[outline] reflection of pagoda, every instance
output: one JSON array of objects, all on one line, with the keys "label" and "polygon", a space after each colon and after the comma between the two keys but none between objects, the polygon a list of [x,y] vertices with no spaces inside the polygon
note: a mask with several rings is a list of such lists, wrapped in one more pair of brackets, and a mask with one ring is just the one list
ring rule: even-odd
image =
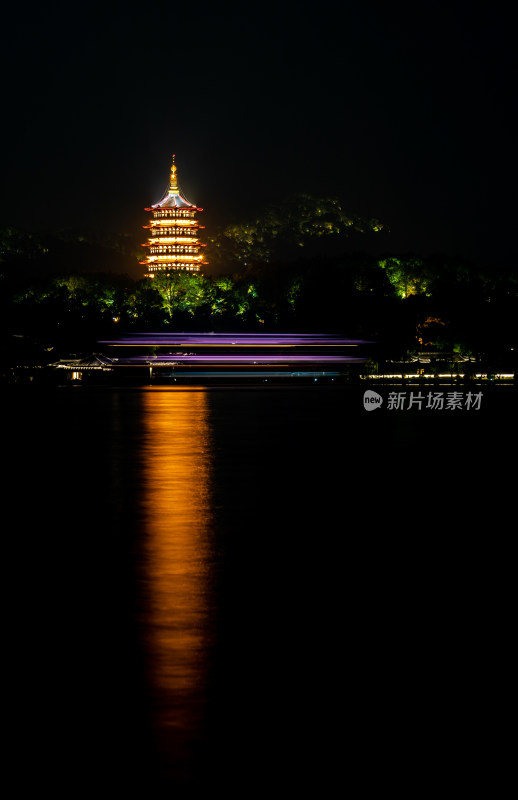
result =
[{"label": "reflection of pagoda", "polygon": [[177,178],[177,170],[173,156],[169,189],[162,201],[144,210],[152,212],[152,220],[144,228],[150,229],[148,242],[142,246],[149,248],[147,258],[140,263],[147,267],[147,275],[152,278],[155,273],[162,270],[179,270],[199,273],[201,265],[206,263],[199,251],[204,246],[198,242],[198,229],[205,227],[199,225],[195,217],[196,212],[204,210],[190,203],[180,194]]}]

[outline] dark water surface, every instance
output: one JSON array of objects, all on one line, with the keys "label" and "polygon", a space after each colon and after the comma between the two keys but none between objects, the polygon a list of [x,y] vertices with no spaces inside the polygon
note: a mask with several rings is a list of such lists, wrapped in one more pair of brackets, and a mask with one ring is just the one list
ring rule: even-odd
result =
[{"label": "dark water surface", "polygon": [[395,787],[405,790],[442,783],[442,775],[454,769],[453,785],[462,787],[462,774],[479,774],[497,737],[499,745],[491,761],[491,775],[501,770],[509,746],[500,734],[493,711],[505,701],[493,671],[510,663],[505,611],[514,596],[507,565],[514,529],[514,474],[505,455],[516,446],[515,395],[511,387],[487,387],[480,411],[363,411],[362,391],[351,388],[157,388],[11,388],[3,395],[5,457],[3,547],[7,729],[10,741],[9,757],[19,788],[49,788],[60,796],[75,796],[79,789],[117,793],[136,789],[147,797],[194,796],[215,788],[244,798],[256,792],[292,793],[304,790],[326,798],[339,789]]}]

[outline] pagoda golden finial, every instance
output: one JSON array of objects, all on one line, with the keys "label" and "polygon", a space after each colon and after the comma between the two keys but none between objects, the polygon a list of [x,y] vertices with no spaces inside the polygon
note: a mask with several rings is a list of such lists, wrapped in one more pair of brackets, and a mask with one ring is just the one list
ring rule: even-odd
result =
[{"label": "pagoda golden finial", "polygon": [[169,192],[170,194],[174,193],[178,193],[177,172],[177,170],[174,159],[175,159],[174,153],[172,157],[172,162],[170,180],[170,185]]}]

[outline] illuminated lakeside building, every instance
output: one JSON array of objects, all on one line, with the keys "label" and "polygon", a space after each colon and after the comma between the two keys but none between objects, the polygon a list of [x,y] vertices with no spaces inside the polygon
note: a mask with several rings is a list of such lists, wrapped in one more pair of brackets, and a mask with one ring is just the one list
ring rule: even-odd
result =
[{"label": "illuminated lakeside building", "polygon": [[195,213],[204,210],[188,202],[180,193],[177,177],[177,170],[173,156],[169,189],[160,202],[144,210],[153,213],[149,224],[142,227],[149,230],[148,242],[142,245],[149,249],[145,260],[139,262],[147,268],[146,276],[153,277],[155,273],[164,270],[178,270],[199,273],[201,266],[207,264],[199,250],[206,246],[198,241],[198,230],[205,227],[198,224]]}]

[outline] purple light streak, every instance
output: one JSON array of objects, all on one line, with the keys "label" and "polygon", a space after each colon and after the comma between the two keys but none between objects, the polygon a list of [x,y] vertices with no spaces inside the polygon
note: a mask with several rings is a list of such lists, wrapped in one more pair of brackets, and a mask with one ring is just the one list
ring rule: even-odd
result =
[{"label": "purple light streak", "polygon": [[259,355],[255,354],[245,355],[195,354],[161,354],[154,357],[141,355],[128,358],[119,358],[118,361],[128,361],[152,364],[158,362],[185,363],[223,363],[250,364],[255,362],[259,364],[272,363],[313,363],[317,361],[321,363],[344,363],[359,360],[353,357],[346,356],[299,354],[277,354]]},{"label": "purple light streak", "polygon": [[[175,366],[182,368],[207,365],[214,367],[235,366],[262,367],[267,366],[278,367],[294,365],[320,365],[362,363],[366,360],[355,350],[355,355],[345,355],[343,348],[356,348],[367,341],[344,338],[328,334],[294,333],[163,333],[151,332],[125,335],[116,340],[107,340],[100,343],[114,347],[158,348],[160,352],[116,357],[112,360],[120,366]],[[187,348],[175,352],[168,348]],[[273,348],[279,348],[280,352],[273,352]],[[170,352],[163,352],[167,347]]]},{"label": "purple light streak", "polygon": [[177,346],[187,345],[234,346],[309,346],[355,346],[368,343],[364,340],[350,339],[324,334],[280,334],[266,333],[262,334],[230,333],[213,333],[209,334],[193,333],[146,333],[124,336],[116,340],[106,340],[100,343],[112,345]]}]

